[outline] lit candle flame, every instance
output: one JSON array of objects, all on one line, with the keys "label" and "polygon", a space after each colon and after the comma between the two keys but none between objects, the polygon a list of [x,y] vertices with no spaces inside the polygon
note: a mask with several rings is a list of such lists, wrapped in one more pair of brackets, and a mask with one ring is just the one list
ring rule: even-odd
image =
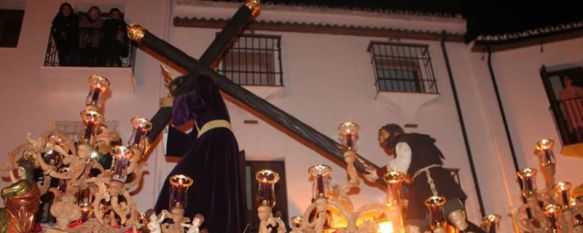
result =
[{"label": "lit candle flame", "polygon": [[391,221],[386,221],[379,223],[379,225],[377,233],[394,233],[394,230],[393,225]]}]

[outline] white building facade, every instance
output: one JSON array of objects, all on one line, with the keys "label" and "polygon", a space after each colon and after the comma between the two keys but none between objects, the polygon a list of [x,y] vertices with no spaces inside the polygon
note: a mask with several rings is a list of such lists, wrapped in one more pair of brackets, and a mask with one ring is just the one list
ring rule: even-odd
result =
[{"label": "white building facade", "polygon": [[[417,15],[394,12],[376,12],[268,5],[263,8],[256,24],[265,25],[247,34],[276,36],[279,41],[281,79],[269,84],[246,87],[280,108],[333,139],[337,138],[337,126],[346,120],[360,124],[359,154],[381,167],[387,163],[387,157],[378,145],[377,130],[386,123],[409,125],[404,131],[429,134],[437,140],[437,144],[446,157],[445,167],[459,169],[459,182],[468,195],[467,212],[471,221],[478,222],[481,217],[477,186],[480,190],[485,213],[495,213],[503,216],[501,232],[512,232],[510,213],[521,204],[520,190],[506,129],[510,135],[519,169],[529,167],[538,168],[538,160],[532,153],[535,143],[542,138],[552,138],[556,140],[557,178],[578,185],[582,176],[583,159],[559,155],[561,138],[553,117],[540,73],[541,66],[558,69],[583,65],[583,39],[576,38],[492,52],[489,66],[487,52],[472,52],[473,43],[465,44],[462,40],[466,25],[465,20],[457,16]],[[105,118],[119,123],[118,130],[126,140],[131,132],[129,120],[133,115],[152,116],[158,108],[158,99],[166,94],[156,59],[140,50],[136,53],[134,68],[96,68],[46,67],[44,63],[52,20],[61,2],[53,0],[1,1],[5,6],[25,10],[22,27],[17,48],[0,48],[0,105],[4,110],[0,117],[0,160],[4,161],[10,150],[25,142],[26,133],[38,134],[47,129],[51,121],[78,121],[87,91],[86,78],[92,73],[100,73],[110,78],[112,95],[106,103]],[[125,21],[138,23],[151,32],[196,58],[202,54],[220,29],[214,22],[230,18],[240,4],[189,0],[169,1],[108,0],[104,1],[75,0],[69,2],[79,11],[85,11],[94,4],[104,11],[114,6],[125,12]],[[236,105],[229,104],[232,125],[239,144],[249,161],[284,161],[286,176],[288,216],[300,215],[309,204],[311,196],[307,170],[311,165],[321,163],[331,165],[336,183],[344,183],[346,178],[343,168]],[[378,91],[375,68],[369,47],[371,43],[425,47],[436,92],[421,88],[425,93]],[[163,155],[163,143],[149,157],[147,177],[142,188],[135,198],[141,210],[153,207],[162,183],[175,163]],[[380,189],[362,184],[360,193],[351,197],[356,207],[373,202],[383,203],[385,195]],[[503,111],[500,107],[491,76],[496,80]],[[478,184],[474,184],[470,153]],[[282,30],[268,26],[280,23]],[[508,121],[505,128],[502,113]],[[459,99],[459,110],[454,95]],[[538,187],[544,187],[541,178]],[[462,121],[467,135],[463,134]]]}]

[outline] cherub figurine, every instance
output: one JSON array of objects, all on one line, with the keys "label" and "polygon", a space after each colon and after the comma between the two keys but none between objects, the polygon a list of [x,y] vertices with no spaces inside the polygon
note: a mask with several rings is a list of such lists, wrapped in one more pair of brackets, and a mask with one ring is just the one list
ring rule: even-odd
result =
[{"label": "cherub figurine", "polygon": [[200,214],[197,214],[193,217],[192,224],[184,224],[186,223],[180,224],[184,227],[188,229],[186,233],[200,233],[200,227],[204,221],[204,217]]},{"label": "cherub figurine", "polygon": [[159,217],[157,217],[155,211],[152,209],[148,209],[150,210],[147,210],[145,215],[146,217],[149,221],[146,226],[150,233],[162,233],[161,226],[161,224],[164,220],[166,216],[166,212],[162,212]]},{"label": "cherub figurine", "polygon": [[354,163],[356,159],[356,154],[354,150],[346,150],[343,155],[344,155],[344,158],[347,165],[346,167],[346,171],[348,175],[349,181],[348,179],[348,184],[344,187],[343,188],[342,193],[347,194],[353,190],[359,190],[360,178],[358,177],[358,173],[354,165]]},{"label": "cherub figurine", "polygon": [[80,219],[82,214],[81,210],[75,202],[76,200],[75,196],[65,193],[58,202],[55,202],[52,206],[50,210],[51,214],[56,217],[57,220],[56,227],[61,230],[67,230],[69,225],[72,221]]},{"label": "cherub figurine", "polygon": [[326,221],[326,215],[328,203],[328,200],[325,198],[319,198],[315,200],[316,218],[313,222],[308,221],[309,217],[306,212],[303,217],[304,221],[302,221],[302,229],[307,229],[308,231],[309,232],[322,233],[324,232],[324,228]]},{"label": "cherub figurine", "polygon": [[180,208],[173,208],[169,213],[167,210],[163,210],[162,213],[166,213],[166,215],[169,215],[173,222],[172,224],[168,224],[166,223],[162,224],[162,232],[165,233],[184,233],[184,230],[182,224],[190,222],[189,218],[184,216],[184,209]]},{"label": "cherub figurine", "polygon": [[[125,224],[127,220],[127,216],[133,214],[130,208],[133,204],[132,199],[128,191],[126,186],[121,182],[112,180],[108,177],[93,177],[88,179],[87,178],[87,183],[91,183],[95,184],[98,188],[93,203],[93,209],[95,214],[95,218],[100,222],[103,222],[103,213],[101,212],[102,206],[102,200],[110,201],[113,212],[115,214],[120,218],[120,223]],[[125,201],[120,203],[119,196],[122,196]]]},{"label": "cherub figurine", "polygon": [[41,193],[35,182],[32,181],[34,167],[31,161],[25,159],[21,159],[17,162],[18,167],[15,175],[13,171],[10,172],[11,185],[1,190],[1,196],[5,203],[5,208],[0,209],[0,233],[25,233],[32,232],[33,228],[34,228],[35,216],[39,206]]},{"label": "cherub figurine", "polygon": [[273,232],[274,227],[275,228],[277,229],[277,233],[286,233],[287,228],[286,230],[285,224],[281,218],[277,217],[272,217],[268,219],[267,224],[268,232]]},{"label": "cherub figurine", "polygon": [[141,228],[143,226],[140,220],[141,213],[137,211],[137,206],[134,202],[130,207],[130,216],[125,225],[126,227],[132,230],[132,233],[136,233],[138,232],[137,230]]},{"label": "cherub figurine", "polygon": [[302,224],[303,220],[301,216],[295,216],[291,218],[291,225],[292,231],[288,232],[291,233],[302,233]]},{"label": "cherub figurine", "polygon": [[326,214],[327,202],[325,198],[320,198],[316,200],[317,218],[315,222],[314,221],[313,229],[314,229],[316,233],[323,233],[324,227],[326,220]]},{"label": "cherub figurine", "polygon": [[279,217],[275,217],[273,216],[271,207],[263,205],[258,208],[258,215],[260,222],[259,229],[259,233],[269,233],[273,232],[273,229],[277,228],[277,232],[280,233],[284,233],[286,232],[285,223]]},{"label": "cherub figurine", "polygon": [[[131,168],[124,168],[124,172],[134,174],[133,179],[129,181],[125,181],[114,179],[109,172],[103,173],[96,177],[91,177],[85,180],[87,184],[94,184],[97,188],[97,189],[93,203],[93,208],[95,217],[99,222],[103,222],[104,213],[101,210],[103,206],[103,200],[111,202],[112,213],[116,215],[119,219],[120,224],[126,224],[128,214],[131,220],[136,213],[130,209],[133,204],[129,189],[138,186],[143,176],[143,168],[146,164],[146,162],[139,162],[139,160],[131,160],[130,163]],[[140,156],[142,154],[135,154],[136,156]],[[127,172],[128,169],[132,170],[131,172]],[[121,202],[120,200],[126,200]]]}]

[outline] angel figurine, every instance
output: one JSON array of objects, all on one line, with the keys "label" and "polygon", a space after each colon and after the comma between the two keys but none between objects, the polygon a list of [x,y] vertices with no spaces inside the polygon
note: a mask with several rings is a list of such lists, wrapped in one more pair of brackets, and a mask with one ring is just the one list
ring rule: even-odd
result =
[{"label": "angel figurine", "polygon": [[204,217],[200,214],[196,214],[193,219],[192,222],[192,224],[187,224],[183,223],[182,226],[188,229],[186,233],[200,233],[200,227],[204,221]]},{"label": "angel figurine", "polygon": [[150,233],[162,233],[161,226],[161,224],[164,220],[166,216],[166,212],[162,212],[159,217],[158,217],[153,209],[149,209],[146,213],[146,218],[150,220],[149,221],[146,226]]}]

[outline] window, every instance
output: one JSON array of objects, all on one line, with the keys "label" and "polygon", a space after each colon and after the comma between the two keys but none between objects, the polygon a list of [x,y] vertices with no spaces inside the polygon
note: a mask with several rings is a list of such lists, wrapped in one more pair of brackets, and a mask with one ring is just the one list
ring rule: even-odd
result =
[{"label": "window", "polygon": [[370,42],[368,50],[371,55],[373,67],[376,79],[377,92],[404,92],[437,94],[438,92],[431,63],[431,59],[429,55],[428,46],[424,45],[381,42]]},{"label": "window", "polygon": [[276,217],[280,217],[286,224],[286,228],[289,228],[288,219],[290,219],[288,215],[286,181],[284,161],[246,161],[245,166],[245,179],[246,194],[248,213],[250,224],[248,232],[258,232],[259,226],[259,220],[257,214],[258,203],[256,203],[255,199],[258,187],[258,183],[255,178],[256,172],[263,169],[270,169],[280,174],[280,181],[275,186],[276,205],[273,209],[273,215]]},{"label": "window", "polygon": [[17,45],[21,29],[24,12],[23,10],[0,9],[0,47],[10,47],[14,48],[18,46]]},{"label": "window", "polygon": [[236,44],[226,53],[218,67],[218,72],[222,74],[234,82],[240,85],[259,86],[283,86],[282,79],[281,49],[280,44],[281,36],[265,35],[249,34],[241,36]]},{"label": "window", "polygon": [[544,66],[541,70],[541,76],[550,105],[550,109],[553,113],[554,119],[564,145],[579,143],[583,142],[583,67],[577,67],[549,71]]}]

